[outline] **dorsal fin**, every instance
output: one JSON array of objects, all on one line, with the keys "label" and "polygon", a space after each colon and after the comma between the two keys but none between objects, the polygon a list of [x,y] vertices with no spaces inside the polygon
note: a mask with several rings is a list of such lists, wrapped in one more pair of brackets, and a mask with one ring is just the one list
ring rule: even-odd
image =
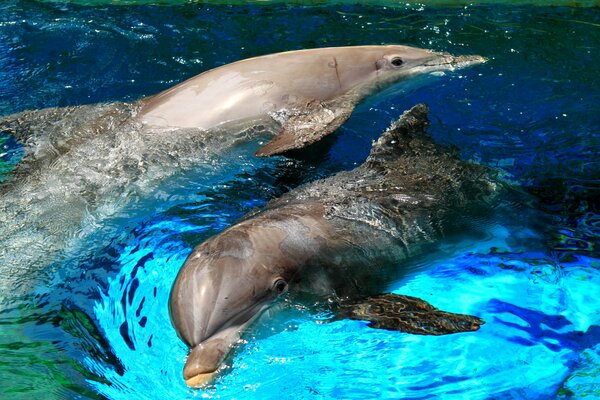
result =
[{"label": "dorsal fin", "polygon": [[387,161],[395,160],[404,156],[417,156],[437,151],[437,146],[426,131],[429,125],[428,114],[428,107],[424,104],[417,104],[408,110],[383,133],[378,140],[373,143],[370,153],[366,161],[366,166],[375,166]]}]

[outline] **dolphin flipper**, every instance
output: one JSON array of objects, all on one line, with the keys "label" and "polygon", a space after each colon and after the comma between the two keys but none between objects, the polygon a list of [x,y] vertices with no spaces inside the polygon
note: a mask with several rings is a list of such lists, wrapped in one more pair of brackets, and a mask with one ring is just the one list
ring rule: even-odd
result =
[{"label": "dolphin flipper", "polygon": [[395,330],[414,334],[429,335],[441,335],[462,332],[476,331],[485,322],[478,317],[461,314],[456,314],[443,311],[416,297],[385,293],[351,305],[342,305],[341,310],[345,317],[356,320],[363,320],[370,321],[368,327],[389,330]]},{"label": "dolphin flipper", "polygon": [[303,148],[316,142],[338,129],[350,116],[354,108],[356,102],[351,99],[339,98],[334,101],[325,102],[319,101],[310,101],[305,109],[289,117],[282,127],[279,133],[270,141],[258,149],[255,155],[264,157],[283,154],[289,151]]}]

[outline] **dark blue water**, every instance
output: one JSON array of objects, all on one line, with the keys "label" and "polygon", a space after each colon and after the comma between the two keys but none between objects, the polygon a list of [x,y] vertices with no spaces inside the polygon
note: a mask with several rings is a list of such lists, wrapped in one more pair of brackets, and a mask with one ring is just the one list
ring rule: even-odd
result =
[{"label": "dark blue water", "polygon": [[[0,6],[0,116],[28,109],[130,100],[155,93],[206,69],[251,56],[287,50],[324,46],[399,43],[463,54],[480,54],[491,59],[486,65],[437,77],[422,87],[393,87],[360,106],[340,131],[329,150],[308,161],[257,160],[248,151],[237,155],[239,163],[217,170],[215,177],[174,176],[170,185],[180,190],[153,203],[144,217],[120,222],[119,234],[103,238],[102,250],[47,265],[54,278],[16,296],[2,292],[0,307],[0,393],[2,398],[314,398],[467,398],[471,399],[600,398],[600,257],[597,244],[600,233],[600,12],[598,8],[509,6],[456,7],[328,5],[309,7],[283,4],[245,5],[86,6],[28,1],[4,1]],[[399,264],[398,280],[389,290],[422,298],[445,310],[479,315],[487,321],[479,332],[437,338],[374,330],[357,321],[326,322],[327,317],[289,303],[260,320],[229,362],[231,371],[210,388],[199,393],[186,388],[180,375],[186,350],[169,324],[166,302],[175,275],[192,247],[228,226],[245,213],[297,185],[363,162],[373,141],[401,112],[418,102],[428,103],[431,110],[431,133],[437,141],[456,146],[464,157],[502,169],[514,185],[532,195],[481,228],[486,234],[453,242],[410,268]],[[22,154],[17,142],[0,134],[0,174],[6,176]]]}]

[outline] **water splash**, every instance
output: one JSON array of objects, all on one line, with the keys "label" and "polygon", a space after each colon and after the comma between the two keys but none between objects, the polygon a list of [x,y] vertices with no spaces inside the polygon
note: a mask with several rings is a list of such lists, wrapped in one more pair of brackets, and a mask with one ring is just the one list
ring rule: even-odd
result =
[{"label": "water splash", "polygon": [[[0,360],[0,392],[11,396],[94,397],[125,398],[130,397],[283,397],[410,397],[457,396],[525,398],[598,398],[599,346],[590,347],[598,321],[597,203],[593,188],[598,186],[598,142],[599,110],[597,13],[595,8],[490,6],[440,7],[420,5],[385,7],[345,4],[295,7],[284,3],[239,5],[189,4],[125,7],[104,3],[99,7],[57,3],[6,1],[0,7],[0,113],[6,115],[26,109],[131,100],[163,90],[210,67],[261,54],[302,48],[373,43],[403,43],[461,54],[481,54],[491,58],[482,68],[444,76],[433,86],[386,93],[359,107],[340,131],[320,166],[301,169],[292,164],[286,177],[275,181],[265,173],[225,194],[211,193],[212,208],[202,201],[202,177],[183,177],[181,190],[161,189],[156,192],[156,209],[130,224],[114,220],[118,237],[102,237],[98,258],[111,260],[87,272],[89,252],[75,253],[72,261],[48,266],[49,285],[33,288],[34,294],[3,303],[0,313]],[[521,228],[545,233],[550,245],[535,255],[526,241],[517,247],[509,239],[522,233],[492,231],[485,237],[505,240],[493,245],[503,251],[489,252],[490,243],[472,248],[472,255],[450,246],[440,258],[392,288],[397,292],[424,297],[438,307],[482,313],[488,322],[479,335],[452,339],[439,348],[427,339],[370,330],[360,322],[340,321],[324,324],[308,310],[284,307],[255,329],[233,359],[232,369],[215,387],[203,392],[187,392],[180,380],[183,350],[158,302],[163,303],[176,266],[162,267],[169,260],[183,261],[184,253],[205,236],[227,225],[244,212],[304,180],[351,168],[365,159],[372,140],[402,111],[421,101],[429,104],[432,114],[432,134],[437,141],[457,145],[464,157],[502,168],[532,191],[548,182],[562,193],[545,209],[545,220]],[[146,227],[153,227],[167,209],[207,231],[198,235],[192,230],[136,247]],[[59,310],[68,301],[92,318],[84,324]],[[229,170],[213,175],[205,187],[224,187],[233,173]],[[165,342],[148,347],[149,327],[163,331]],[[257,170],[256,160],[235,158],[235,169]],[[12,167],[12,156],[0,156],[0,171]],[[3,142],[1,153],[19,149],[14,142]],[[151,253],[154,259],[146,259],[131,278],[137,261]],[[59,296],[55,292],[64,282],[71,282]],[[155,286],[158,292],[153,309],[149,309]],[[95,287],[101,287],[105,297],[99,298]],[[164,282],[153,274],[165,272]],[[88,327],[99,324],[99,333]],[[97,355],[113,353],[114,359]]]}]

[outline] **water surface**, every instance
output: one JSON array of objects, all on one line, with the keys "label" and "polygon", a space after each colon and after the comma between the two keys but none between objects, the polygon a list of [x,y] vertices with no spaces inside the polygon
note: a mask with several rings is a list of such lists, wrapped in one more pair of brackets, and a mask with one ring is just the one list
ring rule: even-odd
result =
[{"label": "water surface", "polygon": [[[257,159],[251,156],[257,142],[233,152],[225,162],[171,176],[162,192],[153,193],[145,212],[108,221],[110,234],[79,243],[81,251],[48,263],[42,274],[34,274],[21,283],[29,290],[0,295],[0,392],[2,398],[285,398],[501,398],[600,398],[600,301],[599,212],[600,174],[600,56],[600,14],[597,8],[534,6],[402,5],[296,4],[151,4],[119,6],[104,2],[63,3],[10,0],[0,4],[0,116],[29,109],[132,100],[161,91],[208,68],[260,54],[311,47],[400,43],[460,54],[480,54],[491,59],[487,64],[433,79],[425,86],[391,88],[360,106],[325,152],[311,160]],[[263,317],[229,361],[230,371],[207,391],[191,391],[182,383],[181,372],[186,350],[169,324],[166,303],[173,278],[192,247],[228,226],[245,213],[297,185],[362,163],[372,142],[401,112],[418,102],[426,102],[431,108],[431,133],[438,142],[456,146],[465,158],[502,169],[509,181],[536,197],[509,205],[509,210],[481,226],[482,235],[451,240],[433,255],[398,267],[398,280],[389,289],[394,292],[418,296],[445,310],[479,315],[487,321],[479,332],[441,337],[425,337],[375,330],[357,321],[330,321],[318,312],[285,302]],[[0,134],[0,173],[5,178],[23,152],[15,140]]]}]

